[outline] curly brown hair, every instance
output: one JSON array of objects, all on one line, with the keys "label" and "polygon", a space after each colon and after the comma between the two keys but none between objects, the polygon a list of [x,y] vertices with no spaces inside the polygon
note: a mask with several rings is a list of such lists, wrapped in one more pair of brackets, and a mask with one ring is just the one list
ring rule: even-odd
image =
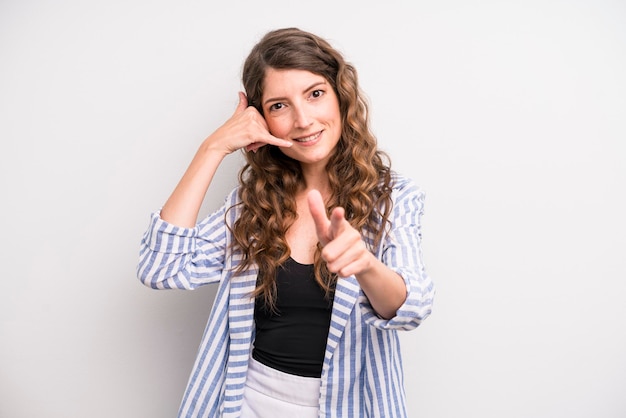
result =
[{"label": "curly brown hair", "polygon": [[[332,192],[326,211],[337,206],[343,207],[349,222],[355,229],[363,231],[366,243],[371,251],[378,245],[389,223],[388,217],[391,210],[391,171],[389,156],[377,148],[377,142],[369,126],[367,102],[359,86],[356,69],[324,39],[296,28],[285,28],[268,32],[252,49],[243,66],[242,81],[250,104],[263,114],[261,103],[266,68],[305,70],[323,76],[330,84],[338,97],[342,123],[341,137],[326,167]],[[241,271],[256,263],[259,271],[255,296],[264,298],[265,305],[273,309],[276,301],[276,269],[290,257],[290,250],[285,235],[297,216],[295,197],[304,181],[299,162],[286,156],[276,146],[263,146],[255,153],[245,153],[246,162],[239,174],[240,187],[239,192],[242,208],[241,215],[232,227],[234,246],[243,252]],[[337,277],[329,272],[320,255],[321,248],[318,244],[314,260],[315,279],[330,298],[334,291]]]}]

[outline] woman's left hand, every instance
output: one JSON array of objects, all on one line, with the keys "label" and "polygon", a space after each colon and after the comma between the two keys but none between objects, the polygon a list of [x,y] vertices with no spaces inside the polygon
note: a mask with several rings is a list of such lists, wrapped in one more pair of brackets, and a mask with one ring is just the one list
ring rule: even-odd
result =
[{"label": "woman's left hand", "polygon": [[336,207],[331,211],[330,218],[327,216],[323,199],[318,190],[311,190],[307,196],[309,209],[315,224],[317,236],[323,248],[321,255],[327,264],[329,271],[336,273],[341,277],[355,276],[371,305],[380,317],[387,319],[394,317],[397,311],[407,298],[407,287],[402,277],[378,260],[366,247],[359,232],[351,226],[345,218],[344,209],[340,207]]},{"label": "woman's left hand", "polygon": [[318,238],[323,248],[321,254],[330,272],[336,273],[341,277],[346,277],[363,273],[370,269],[374,257],[367,249],[358,231],[352,227],[345,217],[345,212],[343,208],[339,207],[334,208],[328,218],[323,199],[319,191],[313,190],[308,193],[307,198],[310,212],[315,223]]}]

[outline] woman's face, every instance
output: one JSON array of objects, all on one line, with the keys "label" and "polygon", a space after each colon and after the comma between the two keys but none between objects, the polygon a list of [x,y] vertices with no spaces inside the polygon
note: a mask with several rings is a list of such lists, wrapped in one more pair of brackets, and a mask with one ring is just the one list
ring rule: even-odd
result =
[{"label": "woman's face", "polygon": [[277,137],[293,141],[293,146],[288,148],[280,148],[284,154],[298,161],[303,165],[318,165],[325,166],[341,136],[341,117],[338,99],[332,87],[324,77],[307,71],[294,69],[280,70],[269,68],[265,75],[262,105],[264,116],[271,134]]}]

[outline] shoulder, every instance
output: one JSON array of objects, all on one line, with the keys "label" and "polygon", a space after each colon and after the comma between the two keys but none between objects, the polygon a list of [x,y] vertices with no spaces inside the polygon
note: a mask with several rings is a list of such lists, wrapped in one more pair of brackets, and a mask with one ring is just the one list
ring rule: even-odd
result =
[{"label": "shoulder", "polygon": [[227,194],[225,199],[225,203],[227,206],[231,206],[236,205],[241,202],[241,196],[240,192],[241,190],[241,186],[236,186]]},{"label": "shoulder", "polygon": [[394,200],[415,199],[423,201],[425,197],[425,194],[422,188],[418,186],[416,182],[411,178],[392,170],[391,175],[392,183],[391,181],[392,195]]},{"label": "shoulder", "polygon": [[223,207],[228,223],[232,225],[241,212],[242,207],[241,202],[241,186],[236,186],[227,194],[224,200]]}]

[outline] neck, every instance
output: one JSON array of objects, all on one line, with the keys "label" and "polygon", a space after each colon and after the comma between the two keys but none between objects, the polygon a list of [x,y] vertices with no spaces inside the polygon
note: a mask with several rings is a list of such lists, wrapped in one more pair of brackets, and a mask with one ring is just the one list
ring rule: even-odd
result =
[{"label": "neck", "polygon": [[305,183],[303,187],[303,191],[307,192],[314,189],[318,190],[322,195],[325,199],[330,193],[330,186],[327,172],[325,166],[302,166],[302,172],[304,179]]}]

